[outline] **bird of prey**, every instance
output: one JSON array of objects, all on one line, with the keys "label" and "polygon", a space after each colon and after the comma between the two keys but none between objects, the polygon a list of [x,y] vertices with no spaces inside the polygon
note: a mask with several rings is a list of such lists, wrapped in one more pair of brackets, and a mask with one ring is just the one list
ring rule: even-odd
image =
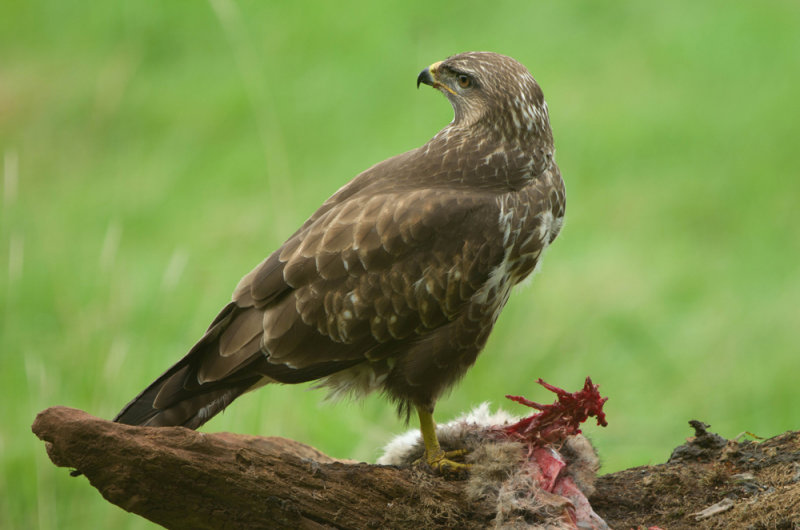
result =
[{"label": "bird of prey", "polygon": [[362,172],[328,199],[295,233],[240,281],[231,299],[188,353],[120,411],[114,421],[134,425],[199,427],[245,392],[272,383],[296,384],[313,380],[336,395],[382,391],[407,417],[413,409],[418,413],[427,464],[441,473],[465,467],[440,448],[432,415],[437,398],[464,375],[482,349],[514,286],[532,273],[546,248],[559,233],[565,211],[565,189],[555,157],[548,110],[540,87],[525,67],[510,57],[488,52],[467,52],[433,64],[421,71],[416,81],[441,91],[451,102],[455,119],[423,146],[385,160]]}]

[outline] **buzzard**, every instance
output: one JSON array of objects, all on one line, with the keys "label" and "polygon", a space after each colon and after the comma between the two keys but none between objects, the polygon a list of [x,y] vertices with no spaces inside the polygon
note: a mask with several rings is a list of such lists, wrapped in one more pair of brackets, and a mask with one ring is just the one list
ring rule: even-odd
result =
[{"label": "buzzard", "polygon": [[191,350],[125,407],[114,421],[134,425],[199,427],[244,393],[267,384],[315,381],[334,395],[362,395],[378,390],[390,398],[407,417],[414,408],[418,413],[427,463],[440,472],[464,467],[439,447],[432,415],[437,398],[466,373],[483,347],[514,285],[530,275],[561,227],[565,209],[565,189],[555,159],[548,110],[540,87],[524,66],[509,57],[486,51],[457,54],[427,67],[419,75],[416,83],[429,85],[446,95],[454,110],[454,120],[424,145],[371,166],[330,197],[292,236],[240,281],[231,298]]}]

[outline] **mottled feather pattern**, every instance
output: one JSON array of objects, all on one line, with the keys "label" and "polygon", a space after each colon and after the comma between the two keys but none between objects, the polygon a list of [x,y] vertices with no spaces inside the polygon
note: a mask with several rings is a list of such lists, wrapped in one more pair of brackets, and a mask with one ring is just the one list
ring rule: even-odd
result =
[{"label": "mottled feather pattern", "polygon": [[335,193],[288,240],[239,282],[230,305],[226,306],[203,337],[189,353],[121,412],[117,421],[157,425],[178,424],[197,427],[242,393],[270,382],[294,383],[315,380],[336,395],[382,390],[406,412],[413,406],[432,408],[437,397],[465,373],[483,347],[514,285],[530,274],[561,228],[565,206],[564,185],[555,161],[548,111],[540,88],[522,65],[507,57],[482,51],[456,55],[439,64],[441,76],[468,73],[474,81],[473,90],[463,92],[454,84],[445,94],[452,102],[456,118],[425,145],[372,166]]},{"label": "mottled feather pattern", "polygon": [[[373,197],[369,203],[380,203],[380,207],[357,210],[347,207],[332,210],[297,236],[302,241],[292,253],[281,251],[284,281],[293,288],[285,299],[265,310],[265,346],[273,361],[291,362],[292,352],[282,351],[269,342],[289,330],[289,324],[280,322],[297,317],[310,331],[329,337],[332,341],[352,344],[363,343],[364,351],[350,350],[350,355],[363,356],[374,344],[403,339],[436,327],[452,319],[480,285],[489,268],[489,247],[497,242],[498,228],[481,220],[480,211],[487,217],[492,217],[492,201],[468,191],[425,190],[406,195],[388,193],[381,197]],[[466,239],[462,235],[468,216],[479,220]],[[343,235],[327,236],[332,230]],[[336,221],[332,227],[328,218],[332,216]],[[373,237],[358,236],[375,232]],[[420,261],[420,252],[428,257]]]}]

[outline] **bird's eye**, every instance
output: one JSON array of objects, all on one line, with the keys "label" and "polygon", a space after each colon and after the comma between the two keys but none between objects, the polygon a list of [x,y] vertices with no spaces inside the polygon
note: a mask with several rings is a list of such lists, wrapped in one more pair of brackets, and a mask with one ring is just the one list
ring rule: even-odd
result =
[{"label": "bird's eye", "polygon": [[458,83],[461,88],[467,88],[471,86],[472,82],[471,78],[468,75],[464,74],[459,74],[457,78]]}]

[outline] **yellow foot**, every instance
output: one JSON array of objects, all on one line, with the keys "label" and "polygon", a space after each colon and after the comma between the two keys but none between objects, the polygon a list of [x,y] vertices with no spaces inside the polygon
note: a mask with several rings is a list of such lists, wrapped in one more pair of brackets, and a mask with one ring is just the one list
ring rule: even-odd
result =
[{"label": "yellow foot", "polygon": [[434,472],[439,473],[445,476],[452,475],[466,475],[470,467],[468,464],[455,461],[451,459],[459,458],[461,459],[469,452],[463,449],[450,451],[445,452],[441,447],[436,434],[436,428],[432,416],[431,411],[418,405],[417,409],[420,421],[420,427],[422,439],[425,447],[425,452],[423,458],[418,463],[424,461]]},{"label": "yellow foot", "polygon": [[455,450],[446,452],[440,449],[438,451],[431,453],[426,452],[420,462],[423,461],[429,465],[434,471],[445,476],[457,476],[467,474],[471,466],[462,462],[458,462],[452,459],[462,459],[469,452],[464,449]]}]

